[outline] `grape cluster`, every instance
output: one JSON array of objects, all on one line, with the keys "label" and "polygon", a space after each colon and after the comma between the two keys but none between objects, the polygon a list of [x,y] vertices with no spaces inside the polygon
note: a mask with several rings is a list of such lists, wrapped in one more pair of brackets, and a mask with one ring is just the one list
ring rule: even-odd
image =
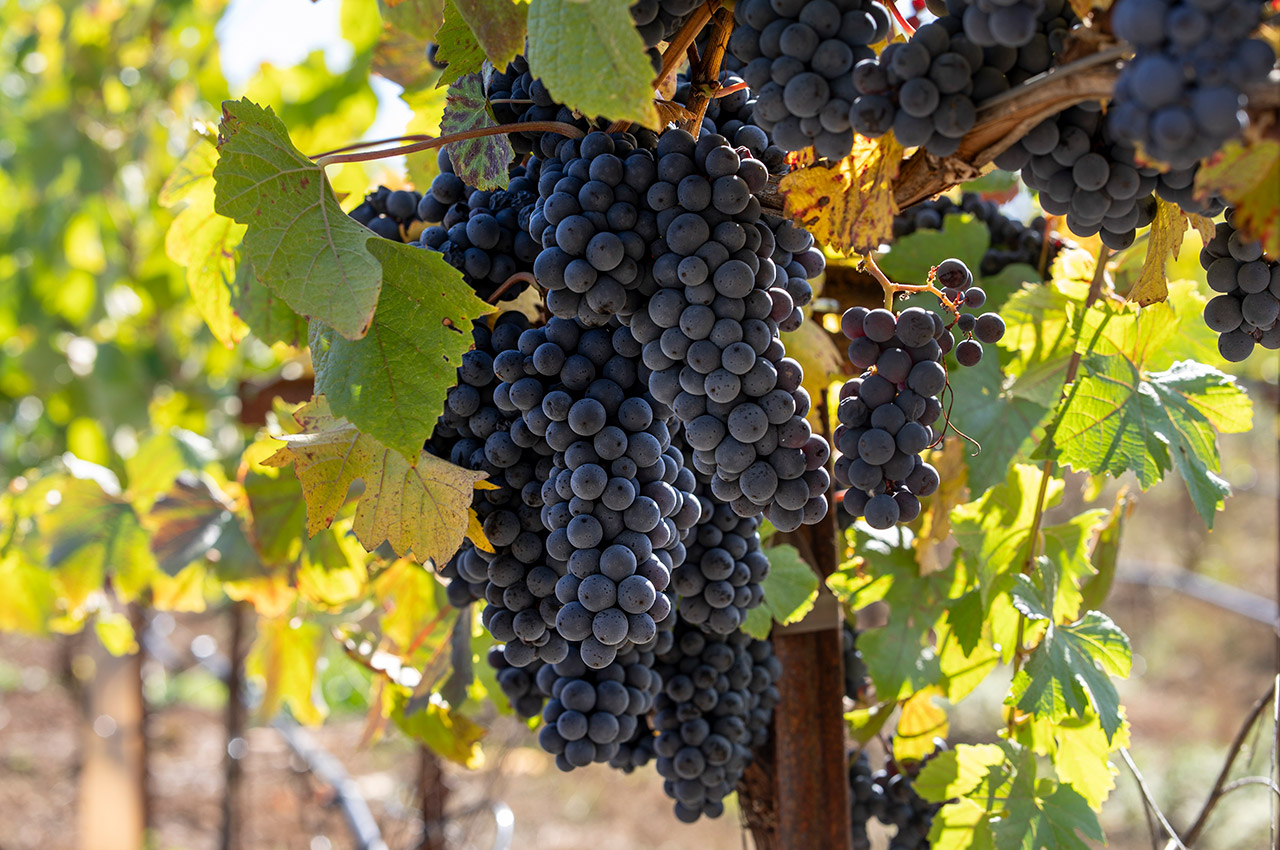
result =
[{"label": "grape cluster", "polygon": [[371,230],[380,237],[397,242],[411,241],[411,231],[420,218],[417,212],[421,194],[408,190],[393,190],[380,185],[376,190],[367,194],[362,202],[349,213],[350,217]]},{"label": "grape cluster", "polygon": [[1029,44],[1035,37],[1045,16],[1057,17],[1066,5],[1065,0],[1049,2],[1045,0],[965,0],[959,3],[953,1],[949,6],[962,6],[961,17],[966,35],[976,43],[984,47],[999,46],[1017,48]]},{"label": "grape cluster", "polygon": [[859,632],[846,621],[842,626],[842,648],[845,683],[845,695],[856,703],[863,701],[870,686],[869,674],[861,653],[857,647],[857,639]]},{"label": "grape cluster", "polygon": [[1209,328],[1220,334],[1218,348],[1224,358],[1232,362],[1244,361],[1258,344],[1271,351],[1280,348],[1280,272],[1280,261],[1265,257],[1260,243],[1250,240],[1235,228],[1235,210],[1227,210],[1226,221],[1217,224],[1215,235],[1200,252],[1200,261],[1211,289],[1220,294],[1210,300],[1204,310],[1205,321]]},{"label": "grape cluster", "polygon": [[544,662],[536,661],[524,668],[512,666],[506,659],[501,645],[491,648],[487,654],[487,663],[494,669],[499,687],[517,715],[526,719],[536,717],[542,713],[545,702],[550,696],[550,691],[543,689],[542,684],[546,684],[547,675],[541,671],[551,669]]},{"label": "grape cluster", "polygon": [[1103,243],[1115,251],[1132,245],[1137,229],[1150,224],[1155,212],[1155,195],[1182,206],[1186,211],[1211,216],[1222,211],[1221,203],[1213,201],[1206,205],[1195,204],[1191,196],[1196,166],[1164,173],[1137,164],[1133,147],[1115,138],[1097,103],[1086,101],[1040,123],[996,159],[996,166],[1010,171],[1020,167],[1024,184],[1039,191],[1040,204],[1047,213],[1065,216],[1071,232],[1083,236],[1099,235]]},{"label": "grape cluster", "polygon": [[534,263],[534,274],[546,293],[546,306],[553,316],[578,319],[588,326],[606,325],[617,315],[633,312],[641,296],[655,290],[645,247],[658,238],[658,221],[644,199],[659,174],[651,151],[636,147],[631,134],[592,132],[581,140],[562,140],[554,157],[542,162],[538,183],[538,199],[528,221],[529,234],[543,247]]},{"label": "grape cluster", "polygon": [[660,42],[670,40],[694,11],[702,4],[703,0],[638,0],[630,8],[632,19],[641,35],[653,61],[655,74],[661,67],[661,56],[654,49]]},{"label": "grape cluster", "polygon": [[[801,384],[804,373],[777,336],[780,321],[799,322],[793,280],[814,273],[822,259],[807,233],[795,227],[780,227],[776,234],[763,220],[756,193],[768,177],[764,164],[729,147],[723,136],[705,133],[696,141],[683,130],[669,130],[660,138],[656,151],[656,180],[645,195],[661,237],[650,246],[653,279],[658,288],[633,315],[623,317],[642,348],[642,363],[651,370],[648,387],[657,400],[671,406],[682,424],[695,471],[709,477],[713,495],[743,516],[765,515],[782,531],[819,521],[827,509],[825,494],[806,485],[804,473],[824,466],[830,454],[826,440],[812,433],[806,419],[811,400]],[[779,267],[773,258],[778,248],[791,254],[795,266]]]},{"label": "grape cluster", "polygon": [[779,697],[776,682],[782,670],[769,641],[759,641],[738,630],[726,636],[705,634],[695,627],[677,623],[673,647],[658,655],[655,669],[664,684],[654,704],[656,711],[651,723],[658,736],[651,742],[658,772],[664,779],[664,791],[675,800],[675,816],[688,824],[702,816],[717,817],[723,812],[723,798],[734,790],[752,757],[752,751],[767,742],[770,719]]},{"label": "grape cluster", "polygon": [[[1045,219],[1039,215],[1028,224],[1003,216],[995,202],[982,200],[976,193],[965,192],[958,204],[946,195],[914,205],[894,217],[893,236],[896,240],[920,230],[942,230],[945,217],[950,215],[971,214],[987,227],[990,239],[988,248],[980,261],[979,272],[984,278],[996,275],[1008,266],[1017,263],[1039,268],[1043,252],[1045,269],[1049,268],[1060,251],[1075,245],[1055,232],[1047,232]],[[1047,237],[1048,243],[1047,253],[1044,244]]]},{"label": "grape cluster", "polygon": [[1225,141],[1240,136],[1249,120],[1244,110],[1246,89],[1266,79],[1276,59],[1270,44],[1250,36],[1258,26],[1263,5],[1253,0],[1121,0],[1110,17],[1115,35],[1136,47],[1136,55],[1118,77],[1108,121],[1117,138],[1143,147],[1147,155],[1174,168],[1186,168],[1221,148]]},{"label": "grape cluster", "polygon": [[[572,125],[584,130],[588,128],[587,120],[575,115],[571,109],[555,101],[542,82],[531,75],[526,58],[518,54],[502,73],[493,72],[488,85],[488,101],[498,124],[511,124],[538,121],[556,121]],[[553,156],[556,145],[564,138],[557,134],[538,131],[517,131],[507,135],[517,155],[532,153],[545,157]]]},{"label": "grape cluster", "polygon": [[752,118],[783,150],[796,151],[813,146],[819,156],[840,160],[852,150],[853,136],[848,111],[856,93],[851,83],[850,70],[860,61],[875,56],[869,46],[886,38],[890,27],[889,16],[884,7],[870,0],[745,0],[734,7],[736,26],[727,48],[742,65],[741,76],[757,94]]},{"label": "grape cluster", "polygon": [[[510,169],[508,188],[484,192],[467,185],[456,174],[447,154],[442,150],[438,158],[440,170],[427,193],[422,195],[416,206],[416,217],[431,224],[422,231],[417,243],[420,247],[440,252],[451,266],[463,272],[466,280],[480,298],[488,300],[514,273],[531,271],[540,246],[526,231],[536,196],[541,161],[532,158],[527,166],[515,166]],[[504,291],[503,300],[513,298],[528,286],[523,280]]]},{"label": "grape cluster", "polygon": [[1033,38],[1019,47],[1000,45],[982,47],[956,15],[945,15],[917,29],[906,43],[889,43],[877,58],[862,59],[854,68],[852,79],[857,92],[848,117],[855,132],[874,138],[893,130],[898,142],[906,147],[923,146],[934,155],[947,156],[955,153],[963,136],[975,125],[979,103],[1052,66],[1058,46],[1075,19],[1064,0],[1047,0]]},{"label": "grape cluster", "polygon": [[922,763],[912,765],[913,773],[902,773],[892,758],[886,759],[886,768],[873,772],[865,751],[859,751],[849,762],[853,843],[855,850],[869,850],[871,846],[865,827],[872,816],[887,826],[896,826],[896,834],[890,839],[889,850],[926,850],[931,846],[928,837],[934,817],[942,806],[924,800],[915,791],[912,782]]},{"label": "grape cluster", "polygon": [[589,668],[575,653],[558,663],[545,666],[538,672],[537,681],[551,695],[542,710],[543,725],[538,734],[539,746],[554,756],[557,767],[566,772],[595,762],[606,763],[616,758],[621,744],[632,740],[662,689],[664,681],[654,669],[653,651],[632,648],[618,654],[613,663],[598,669]]},{"label": "grape cluster", "polygon": [[[719,634],[729,634],[741,626],[748,610],[758,606],[764,597],[761,583],[769,573],[769,559],[760,548],[759,517],[739,517],[729,506],[712,499],[708,485],[700,483],[696,492],[701,506],[701,517],[686,542],[687,552],[684,564],[673,570],[672,586],[679,598],[678,610],[682,621]],[[824,468],[811,474],[827,475]]]},{"label": "grape cluster", "polygon": [[686,552],[680,537],[697,521],[702,507],[691,493],[696,483],[668,429],[669,409],[642,391],[644,377],[635,363],[640,348],[625,327],[587,329],[572,320],[552,318],[545,327],[522,333],[518,351],[495,359],[494,370],[504,382],[496,403],[519,413],[532,438],[544,439],[554,453],[551,466],[540,480],[541,523],[546,532],[547,565],[523,577],[532,595],[547,602],[541,616],[516,617],[515,632],[524,642],[536,641],[549,631],[577,645],[582,659],[593,670],[608,665],[627,645],[648,643],[671,610],[665,594],[672,569],[682,563]]}]

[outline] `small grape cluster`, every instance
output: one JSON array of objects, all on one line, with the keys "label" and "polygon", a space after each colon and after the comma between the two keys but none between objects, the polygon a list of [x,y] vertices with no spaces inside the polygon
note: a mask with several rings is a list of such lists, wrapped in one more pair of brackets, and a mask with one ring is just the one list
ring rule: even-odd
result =
[{"label": "small grape cluster", "polygon": [[554,756],[557,767],[566,772],[595,763],[607,763],[616,758],[622,743],[632,740],[662,689],[664,681],[654,669],[653,651],[632,648],[618,654],[613,662],[599,669],[589,668],[575,653],[560,662],[542,667],[536,681],[551,695],[542,710],[543,725],[538,734],[539,746]]},{"label": "small grape cluster", "polygon": [[650,54],[655,73],[661,69],[661,55],[654,49],[661,42],[670,40],[694,11],[702,4],[703,0],[638,0],[630,8],[632,19],[641,35]]},{"label": "small grape cluster", "polygon": [[1224,221],[1216,225],[1215,235],[1200,252],[1200,261],[1211,289],[1220,294],[1210,300],[1204,310],[1205,321],[1209,328],[1220,334],[1218,348],[1224,359],[1233,362],[1245,361],[1257,343],[1269,350],[1280,349],[1280,273],[1280,261],[1264,256],[1261,244],[1251,240],[1235,227],[1235,209],[1229,209]]},{"label": "small grape cluster", "polygon": [[[487,300],[517,272],[531,272],[540,247],[527,231],[527,225],[536,197],[536,188],[540,170],[538,159],[532,159],[527,166],[513,166],[509,172],[509,183],[506,189],[482,191],[467,185],[457,176],[446,152],[442,150],[438,157],[440,172],[434,179],[428,192],[421,196],[416,208],[417,219],[431,224],[422,231],[416,245],[441,253],[449,264],[463,272],[468,283],[482,299]],[[522,281],[504,290],[503,300],[516,297],[528,284]]]},{"label": "small grape cluster", "polygon": [[[962,15],[965,33],[976,43],[984,47],[995,46],[1020,47],[1031,42],[1037,32],[1039,20],[1046,12],[1046,0],[968,0]],[[1057,2],[1059,9],[1066,4]]]},{"label": "small grape cluster", "polygon": [[[741,627],[747,611],[759,605],[763,599],[762,583],[769,573],[769,559],[760,548],[759,517],[740,517],[728,506],[713,499],[708,484],[699,484],[696,492],[701,506],[701,516],[686,542],[687,552],[684,564],[672,571],[672,587],[679,599],[678,610],[682,621],[719,634],[727,634]],[[825,469],[816,471],[826,475]]]},{"label": "small grape cluster", "polygon": [[854,850],[870,850],[871,846],[866,827],[872,816],[886,825],[896,827],[896,832],[890,841],[890,850],[928,850],[930,843],[928,837],[934,818],[942,806],[925,800],[914,791],[913,780],[924,763],[912,763],[910,772],[903,772],[892,758],[886,759],[886,768],[873,772],[867,755],[864,749],[850,759],[848,772],[851,792],[851,815]]},{"label": "small grape cluster", "polygon": [[1269,43],[1250,36],[1259,26],[1263,5],[1253,0],[1124,0],[1116,5],[1110,19],[1115,35],[1136,47],[1136,55],[1120,73],[1109,112],[1109,125],[1117,138],[1142,147],[1147,155],[1174,168],[1187,168],[1221,148],[1227,140],[1241,136],[1248,122],[1245,93],[1249,87],[1266,79],[1277,59]]},{"label": "small grape cluster", "polygon": [[1163,173],[1136,163],[1134,147],[1116,139],[1096,103],[1086,101],[1040,123],[995,160],[997,166],[1008,171],[1020,167],[1024,184],[1039,191],[1040,204],[1047,213],[1065,216],[1071,232],[1083,236],[1099,235],[1103,243],[1114,251],[1133,245],[1137,229],[1150,224],[1155,214],[1155,195],[1182,206],[1186,211],[1211,216],[1223,210],[1219,201],[1196,205],[1191,196],[1196,166]]},{"label": "small grape cluster", "polygon": [[538,184],[538,199],[528,221],[529,234],[543,247],[534,262],[534,274],[546,292],[546,306],[553,316],[578,319],[590,327],[608,324],[616,315],[635,311],[641,293],[655,289],[645,247],[658,238],[658,222],[643,200],[658,175],[652,152],[637,146],[631,134],[592,132],[581,140],[564,140],[558,146],[556,156],[542,163]]},{"label": "small grape cluster", "polygon": [[848,112],[856,93],[851,83],[850,70],[860,61],[875,56],[869,46],[886,38],[890,27],[889,15],[883,6],[869,0],[745,0],[735,5],[736,28],[729,40],[729,50],[742,65],[741,76],[757,94],[752,117],[783,150],[796,151],[813,146],[819,156],[839,160],[852,150],[853,136]]},{"label": "small grape cluster", "polygon": [[770,721],[779,697],[776,683],[782,671],[771,643],[754,639],[739,630],[726,636],[704,634],[697,627],[677,623],[673,647],[658,656],[655,668],[664,685],[653,706],[657,710],[651,722],[657,735],[652,744],[658,772],[664,779],[664,791],[675,800],[675,817],[689,824],[704,815],[715,818],[724,812],[723,799],[735,789],[752,757],[752,751],[767,742]]},{"label": "small grape cluster", "polygon": [[545,702],[550,696],[550,692],[542,687],[548,675],[541,672],[551,667],[538,660],[523,668],[513,666],[506,660],[502,646],[493,646],[486,655],[487,662],[495,672],[498,684],[507,700],[516,714],[525,719],[536,717],[542,713]]},{"label": "small grape cluster", "polygon": [[[571,109],[555,101],[541,81],[531,75],[526,57],[518,54],[502,73],[493,72],[488,85],[488,102],[498,124],[513,124],[537,121],[555,121],[572,125],[584,130],[588,128],[587,120],[574,114]],[[537,131],[517,131],[507,135],[517,156],[530,153],[544,157],[553,156],[556,145],[564,138],[559,134]]]},{"label": "small grape cluster", "polygon": [[[1005,323],[998,313],[988,312],[978,315],[971,313],[957,313],[954,328],[962,337],[955,342],[955,332],[944,334],[939,341],[944,354],[950,353],[953,348],[957,362],[962,366],[969,367],[977,365],[983,356],[983,344],[993,345],[1002,338],[1006,330]],[[945,260],[934,269],[934,279],[941,288],[944,296],[955,305],[957,309],[980,310],[986,303],[986,292],[975,285],[972,273],[962,261],[953,258]]]},{"label": "small grape cluster", "polygon": [[[1019,263],[1039,268],[1044,254],[1044,268],[1049,269],[1060,250],[1075,246],[1073,242],[1052,231],[1047,231],[1045,217],[1037,216],[1027,225],[999,213],[999,205],[992,201],[982,200],[976,193],[965,192],[958,204],[945,195],[913,205],[894,217],[893,236],[896,241],[919,230],[942,230],[946,216],[970,214],[987,226],[990,241],[977,269],[984,278],[996,275],[1009,265]],[[1046,238],[1049,246],[1045,252]]]},{"label": "small grape cluster", "polygon": [[421,220],[417,212],[421,194],[410,190],[393,190],[380,185],[376,190],[367,194],[362,202],[349,213],[350,217],[371,230],[380,237],[397,242],[411,241],[414,225]]},{"label": "small grape cluster", "polygon": [[[652,396],[671,407],[682,424],[695,471],[710,477],[713,494],[743,516],[765,515],[782,531],[819,521],[827,509],[826,497],[805,485],[804,473],[824,465],[830,454],[826,441],[813,433],[804,417],[811,405],[799,363],[786,355],[775,316],[797,320],[796,295],[807,297],[791,280],[815,273],[822,261],[808,234],[791,227],[774,231],[763,221],[759,200],[752,194],[764,187],[769,173],[762,163],[729,146],[723,135],[705,133],[696,141],[683,130],[669,130],[658,139],[656,178],[645,198],[655,212],[660,238],[650,246],[656,290],[627,321],[642,350]],[[773,258],[779,246],[793,257],[786,267],[778,267]]]}]

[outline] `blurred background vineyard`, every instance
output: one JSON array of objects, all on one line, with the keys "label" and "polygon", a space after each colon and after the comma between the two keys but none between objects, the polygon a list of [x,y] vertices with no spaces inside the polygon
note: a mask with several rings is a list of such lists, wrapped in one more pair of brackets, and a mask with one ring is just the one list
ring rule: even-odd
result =
[{"label": "blurred background vineyard", "polygon": [[[32,469],[79,459],[122,473],[148,435],[179,428],[203,438],[200,447],[225,460],[230,478],[275,392],[294,399],[310,373],[304,354],[283,345],[224,346],[209,332],[205,317],[222,315],[230,332],[242,334],[224,304],[194,302],[184,269],[166,253],[166,234],[177,210],[163,206],[162,186],[186,151],[217,122],[220,100],[245,95],[277,110],[300,149],[314,153],[357,140],[432,129],[443,106],[443,90],[422,89],[423,43],[384,44],[375,0],[236,0],[57,2],[3,0],[0,4],[0,248],[0,483],[18,492]],[[1106,609],[1134,641],[1135,675],[1119,685],[1133,731],[1132,750],[1156,797],[1179,826],[1194,818],[1240,720],[1274,673],[1273,619],[1277,559],[1277,358],[1253,357],[1243,375],[1257,406],[1253,431],[1223,438],[1224,474],[1236,492],[1210,534],[1176,480],[1138,497],[1126,529],[1115,587]],[[118,732],[110,715],[91,713],[85,687],[111,658],[95,647],[115,635],[105,617],[85,634],[69,618],[44,631],[49,600],[19,572],[0,568],[0,850],[59,850],[78,846],[74,823],[87,737],[109,741]],[[733,808],[722,821],[677,825],[655,777],[593,769],[585,777],[560,775],[520,723],[505,715],[493,721],[479,771],[445,766],[455,846],[490,846],[508,805],[517,848],[731,848],[744,842]],[[228,602],[202,573],[168,589],[184,600],[173,613],[156,613],[147,632],[174,656],[151,652],[143,666],[154,843],[157,850],[201,850],[218,847],[227,688],[200,663],[231,641]],[[372,736],[368,723],[370,676],[329,640],[319,685],[331,715],[314,739],[341,762],[370,806],[391,850],[419,846],[423,782],[439,764],[402,735]],[[241,846],[249,850],[322,850],[355,846],[329,789],[306,770],[273,727],[252,723],[240,748],[245,806]],[[1199,847],[1215,850],[1263,846],[1269,810],[1257,788],[1235,792],[1218,809]],[[1133,777],[1123,771],[1102,818],[1113,848],[1152,846]],[[353,199],[377,184],[404,185],[406,163],[393,160],[329,169],[337,193]],[[951,719],[953,741],[980,734],[965,718],[997,711],[1008,682],[991,681]],[[1189,235],[1172,277],[1202,277],[1195,259],[1199,240]],[[420,186],[435,161],[430,153],[407,164]],[[1246,751],[1257,774],[1269,748],[1263,739]],[[11,518],[0,514],[0,542],[11,534]]]}]

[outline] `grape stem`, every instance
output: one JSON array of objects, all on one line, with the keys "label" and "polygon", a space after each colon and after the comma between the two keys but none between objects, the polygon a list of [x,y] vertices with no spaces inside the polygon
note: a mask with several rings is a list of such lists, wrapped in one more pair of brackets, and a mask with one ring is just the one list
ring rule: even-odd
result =
[{"label": "grape stem", "polygon": [[660,89],[669,77],[673,74],[684,59],[686,52],[697,36],[720,8],[720,0],[710,0],[694,11],[671,40],[664,51],[662,67],[653,83],[653,88]]},{"label": "grape stem", "polygon": [[931,283],[920,285],[901,284],[893,282],[884,274],[875,261],[871,252],[862,255],[862,259],[867,272],[871,274],[881,286],[884,292],[884,308],[892,312],[894,297],[900,293],[910,294],[927,292],[936,296],[947,310],[953,314],[959,312],[956,304],[946,297],[943,292]]},{"label": "grape stem", "polygon": [[537,281],[531,273],[527,272],[516,272],[504,281],[485,302],[491,305],[495,304],[502,294],[506,292],[509,288],[519,282],[523,281],[535,286],[537,285]]},{"label": "grape stem", "polygon": [[[1021,574],[1028,575],[1033,571],[1045,506],[1048,487],[1056,462],[1051,458],[1044,461],[1027,546],[1027,551],[1021,567]],[[1084,313],[1101,297],[1107,262],[1111,251],[1103,244],[1097,256],[1094,274],[1084,305]],[[1066,398],[1077,376],[1082,357],[1079,347],[1085,322],[1081,321],[1074,350],[1066,371],[1061,397]],[[1016,677],[1028,652],[1023,646],[1027,618],[1020,611],[1014,648],[1013,673]],[[1017,716],[1016,711],[1009,711],[1008,731],[1012,740]],[[1047,428],[1046,439],[1051,439],[1056,426],[1052,423]]]},{"label": "grape stem", "polygon": [[[490,136],[519,132],[551,132],[575,139],[584,138],[585,132],[569,123],[550,121],[532,121],[479,128],[436,137],[419,137],[426,140],[390,149],[357,153],[345,153],[335,152],[315,157],[315,164],[323,168],[328,165],[351,162],[374,161],[441,147],[454,142]],[[370,146],[381,143],[376,141],[356,144],[340,150]]]},{"label": "grape stem", "polygon": [[720,70],[734,22],[732,12],[727,8],[719,7],[712,17],[712,30],[706,52],[691,73],[691,92],[688,106],[691,116],[679,122],[678,126],[697,138],[709,103],[720,88],[719,79]]}]

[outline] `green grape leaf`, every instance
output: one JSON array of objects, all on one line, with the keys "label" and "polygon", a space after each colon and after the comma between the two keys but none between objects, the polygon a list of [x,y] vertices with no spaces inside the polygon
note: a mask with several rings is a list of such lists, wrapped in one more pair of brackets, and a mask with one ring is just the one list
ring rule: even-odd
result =
[{"label": "green grape leaf", "polygon": [[1097,572],[1091,561],[1090,547],[1095,535],[1108,516],[1106,509],[1092,509],[1078,514],[1066,522],[1042,528],[1045,556],[1054,566],[1060,578],[1055,595],[1047,600],[1051,605],[1052,617],[1056,622],[1072,621],[1079,616],[1082,602],[1081,587]]},{"label": "green grape leaf", "polygon": [[888,252],[877,259],[877,263],[886,276],[898,283],[921,285],[927,282],[930,270],[947,257],[961,260],[976,274],[990,242],[988,227],[970,214],[945,216],[942,230],[919,230],[894,241]]},{"label": "green grape leaf", "polygon": [[362,433],[344,419],[333,416],[325,397],[318,396],[294,414],[304,431],[280,438],[286,445],[263,463],[281,467],[293,462],[307,502],[308,535],[330,526],[346,499],[350,486],[361,479],[366,485],[356,510],[353,532],[369,552],[386,542],[402,557],[411,552],[416,559],[443,564],[457,551],[468,529],[473,486],[486,474],[467,470],[423,453],[414,468],[403,456]]},{"label": "green grape leaf", "polygon": [[341,519],[329,529],[321,531],[302,548],[302,556],[295,575],[297,588],[300,594],[316,605],[336,609],[363,598],[368,582],[368,571],[365,563],[367,554],[350,532],[350,520]]},{"label": "green grape leaf", "polygon": [[405,92],[415,92],[425,88],[439,77],[441,73],[424,59],[424,46],[421,39],[386,22],[382,22],[378,38],[372,53],[370,71],[398,84]]},{"label": "green grape leaf", "polygon": [[260,619],[257,624],[257,636],[246,659],[247,676],[262,680],[263,688],[259,712],[263,718],[273,717],[286,706],[294,718],[305,725],[319,725],[327,714],[327,707],[320,699],[317,684],[317,666],[320,658],[324,633],[322,623],[286,616],[269,619]]},{"label": "green grape leaf", "polygon": [[231,347],[243,337],[249,328],[233,311],[230,284],[235,275],[235,248],[245,236],[245,226],[215,212],[215,195],[214,168],[218,158],[217,150],[211,142],[202,138],[185,155],[161,189],[159,202],[170,210],[182,206],[169,225],[165,240],[165,250],[169,258],[186,269],[186,277],[193,300],[216,339],[225,346]]},{"label": "green grape leaf", "polygon": [[194,561],[203,557],[217,545],[225,529],[235,521],[229,501],[225,495],[215,491],[210,482],[187,471],[179,474],[172,488],[156,500],[143,522],[150,534],[150,546],[158,564],[167,575],[174,576]]},{"label": "green grape leaf", "polygon": [[1091,557],[1096,574],[1084,583],[1081,589],[1081,607],[1085,609],[1100,609],[1108,596],[1115,578],[1121,539],[1125,523],[1135,504],[1135,500],[1125,489],[1117,494],[1115,506],[1108,513],[1108,518],[1099,531]]},{"label": "green grape leaf", "polygon": [[968,482],[971,493],[981,493],[1003,481],[1015,459],[1029,454],[1036,441],[1037,433],[1051,411],[1048,406],[1018,395],[1017,388],[1019,381],[1004,381],[996,356],[986,356],[976,366],[951,370],[947,379],[953,392],[948,418],[966,435],[979,445],[980,449],[966,445],[964,461],[968,468]]},{"label": "green grape leaf", "polygon": [[1000,309],[1000,314],[1006,323],[1006,332],[999,343],[1002,364],[1006,373],[1015,378],[1008,390],[1010,394],[1048,408],[1057,404],[1061,397],[1068,365],[1075,347],[1076,338],[1073,329],[1074,313],[1078,313],[1086,293],[1078,285],[1052,282],[1044,285],[1024,287],[1008,299]]},{"label": "green grape leaf", "polygon": [[939,754],[925,764],[913,784],[916,793],[926,800],[939,803],[962,797],[995,793],[1007,780],[1005,751],[997,744],[968,744],[960,743],[950,750]]},{"label": "green grape leaf", "polygon": [[[955,507],[950,514],[953,534],[960,548],[976,568],[984,600],[988,601],[999,578],[1007,573],[1018,571],[1027,552],[1042,470],[1036,467],[1020,464],[1011,468],[1005,483],[993,487],[978,499]],[[1045,507],[1053,505],[1061,495],[1065,484],[1059,479],[1050,479],[1046,494]]]},{"label": "green grape leaf", "polygon": [[156,499],[168,489],[182,472],[199,470],[216,459],[217,453],[209,440],[192,432],[176,428],[146,436],[133,456],[124,461],[128,484],[127,496],[137,511],[145,513]]},{"label": "green grape leaf", "polygon": [[295,347],[307,337],[307,321],[296,313],[287,303],[257,278],[252,265],[247,259],[242,259],[238,266],[230,290],[234,310],[258,339],[267,344],[282,343]]},{"label": "green grape leaf", "polygon": [[120,497],[116,488],[102,486],[101,478],[93,474],[92,465],[81,462],[72,474],[50,479],[48,485],[57,495],[52,507],[37,518],[37,526],[47,550],[46,563],[54,570],[61,585],[60,595],[71,611],[83,606],[92,592],[99,590],[109,574],[118,598],[126,602],[136,600],[148,586],[158,567],[149,547],[148,536],[131,505]]},{"label": "green grape leaf", "polygon": [[436,87],[449,86],[464,77],[482,72],[485,60],[485,54],[470,27],[452,0],[445,0],[442,24],[432,40],[439,45],[437,60],[448,63],[436,83]]},{"label": "green grape leaf", "polygon": [[940,667],[931,647],[926,649],[924,639],[927,626],[913,621],[910,610],[904,607],[896,607],[886,626],[865,631],[859,636],[858,646],[876,689],[877,698],[888,700],[899,700],[938,682],[941,676]]},{"label": "green grape leaf", "polygon": [[1273,257],[1280,256],[1280,140],[1260,137],[1247,142],[1230,141],[1203,163],[1196,174],[1195,187],[1197,198],[1204,199],[1217,195],[1226,199],[1235,209],[1235,223],[1248,236],[1262,242],[1266,251]]},{"label": "green grape leaf", "polygon": [[1132,470],[1145,490],[1176,466],[1200,515],[1209,527],[1231,489],[1220,476],[1216,432],[1241,433],[1250,429],[1252,416],[1250,401],[1235,379],[1201,363],[1182,362],[1163,372],[1145,375],[1134,362],[1121,356],[1090,355],[1082,363],[1082,375],[1060,405],[1051,441],[1058,461],[1079,470],[1116,475]]},{"label": "green grape leaf", "polygon": [[768,612],[772,620],[782,624],[798,622],[812,609],[817,599],[819,580],[817,574],[811,566],[804,561],[795,547],[788,545],[770,546],[763,550],[770,560],[770,569],[762,584],[764,599],[762,605]]},{"label": "green grape leaf", "polygon": [[54,586],[51,573],[37,564],[29,563],[15,547],[0,555],[0,631],[14,631],[39,635],[47,633],[48,623],[57,609],[59,595]]},{"label": "green grape leaf", "polygon": [[457,613],[448,603],[443,585],[423,565],[401,558],[379,574],[373,585],[374,592],[384,611],[379,623],[382,634],[394,644],[396,651],[406,653],[414,646],[429,657],[446,642]]},{"label": "green grape leaf", "polygon": [[931,850],[994,850],[994,836],[992,830],[992,816],[985,807],[967,798],[945,804],[934,816],[928,837]]},{"label": "green grape leaf", "polygon": [[1054,720],[1047,718],[1034,718],[1020,726],[1019,739],[1033,749],[1036,754],[1050,758],[1059,781],[1071,785],[1097,812],[1115,787],[1115,777],[1119,771],[1107,760],[1110,753],[1130,744],[1128,723],[1123,721],[1124,711],[1121,707],[1122,724],[1118,732],[1109,739],[1096,714],[1091,710],[1083,717],[1067,717]]},{"label": "green grape leaf", "polygon": [[571,0],[532,0],[528,12],[528,61],[532,75],[541,80],[555,100],[586,116],[634,122],[655,129],[660,126],[652,85],[654,74],[641,35],[635,27],[629,11],[631,0],[593,0],[586,2]]},{"label": "green grape leaf", "polygon": [[1131,652],[1127,636],[1105,615],[1096,611],[1089,611],[1078,621],[1061,627],[1050,624],[1042,641],[1030,655],[1025,666],[1014,679],[1006,703],[1034,715],[1057,719],[1073,715],[1083,718],[1091,704],[1110,740],[1119,731],[1121,724],[1119,697],[1109,676],[1127,677],[1131,666]]},{"label": "green grape leaf", "polygon": [[524,50],[525,45],[528,3],[511,0],[445,0],[453,5],[469,27],[485,56],[496,69],[502,70],[519,54]]},{"label": "green grape leaf", "polygon": [[[508,168],[515,154],[506,135],[496,134],[488,136],[449,143],[445,147],[456,174],[466,183],[482,190],[506,188],[509,182]],[[481,74],[469,74],[450,84],[446,97],[446,103],[441,121],[441,135],[498,126],[485,97]]]},{"label": "green grape leaf", "polygon": [[1031,847],[1040,850],[1090,850],[1090,846],[1080,836],[1104,843],[1105,836],[1095,814],[1084,797],[1068,784],[1034,782],[1034,763],[1025,771],[1020,771],[1007,800],[1005,814],[993,826],[996,850],[1026,850]]},{"label": "green grape leaf", "polygon": [[320,319],[351,340],[363,336],[372,320],[382,283],[382,269],[365,244],[378,238],[343,212],[322,169],[294,147],[283,122],[271,111],[246,100],[224,102],[219,134],[219,160],[215,169],[215,211],[248,226],[243,245],[258,277],[299,314]]},{"label": "green grape leaf", "polygon": [[764,604],[748,610],[741,627],[742,630],[758,640],[764,640],[768,638],[773,626],[773,620]]},{"label": "green grape leaf", "polygon": [[344,417],[360,431],[415,462],[426,439],[431,435],[449,389],[456,383],[456,370],[464,353],[472,347],[471,321],[495,309],[476,297],[457,271],[439,253],[379,239],[368,246],[383,267],[383,289],[373,321],[365,337],[351,342],[318,321],[312,324],[310,335],[316,395],[324,395],[335,416]]}]

